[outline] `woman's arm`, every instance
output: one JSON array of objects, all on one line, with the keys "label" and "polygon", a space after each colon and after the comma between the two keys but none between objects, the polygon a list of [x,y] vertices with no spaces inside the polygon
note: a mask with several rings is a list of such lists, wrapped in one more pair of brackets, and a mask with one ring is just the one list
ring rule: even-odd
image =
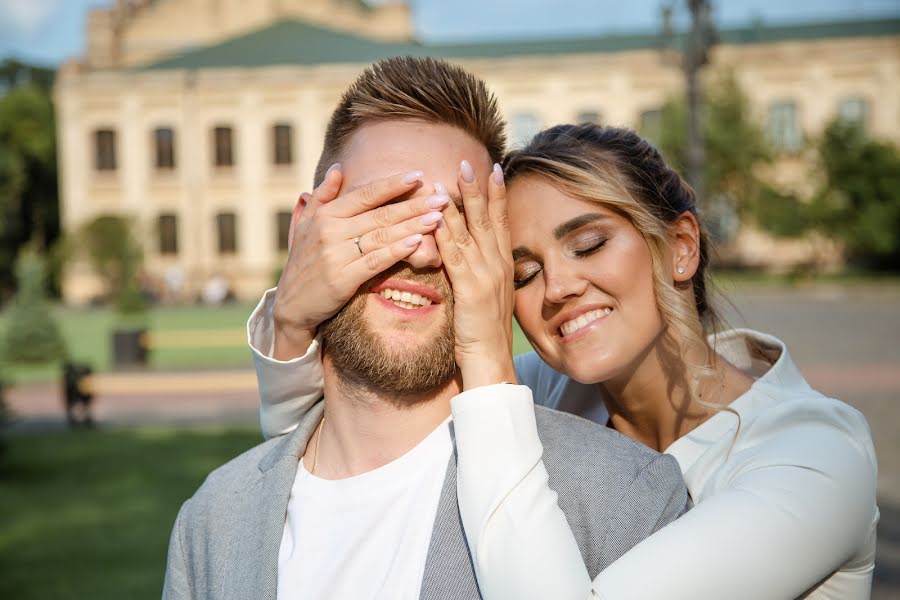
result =
[{"label": "woman's arm", "polygon": [[275,292],[275,287],[266,292],[247,322],[248,343],[251,349],[258,383],[260,402],[260,424],[264,437],[268,439],[293,431],[309,409],[322,397],[324,387],[321,355],[319,341],[315,338],[303,355],[290,360],[283,361],[273,358],[274,344],[274,324],[272,315]]},{"label": "woman's arm", "polygon": [[[853,600],[869,599],[878,513],[875,503],[877,468],[869,430],[861,414],[844,404],[811,392],[806,399],[785,401],[748,424],[724,466],[707,483],[694,510],[645,541],[598,576],[594,585],[610,598],[655,598],[663,590],[666,598],[726,597],[731,598],[795,598],[816,587],[817,597]],[[652,564],[653,579],[635,596],[632,582],[636,572],[645,571]],[[844,570],[838,577],[829,577],[838,569]]]},{"label": "woman's arm", "polygon": [[732,465],[717,478],[720,488],[684,516],[648,537],[591,581],[588,574],[566,520],[549,487],[533,419],[533,409],[522,400],[501,396],[489,399],[455,398],[452,404],[459,456],[459,502],[463,522],[472,550],[479,582],[487,600],[512,597],[522,600],[545,598],[548,589],[556,600],[608,599],[796,598],[856,556],[858,571],[822,584],[828,598],[867,598],[871,580],[871,559],[866,550],[874,552],[875,496],[876,471],[868,428],[857,412],[837,402],[828,406],[795,404],[753,424],[765,433],[753,448],[737,449]]},{"label": "woman's arm", "polygon": [[[595,598],[605,598],[592,583],[577,542],[557,501],[557,495],[549,486],[549,477],[542,459],[543,448],[537,434],[534,408],[530,396],[516,391],[523,386],[496,386],[466,391],[451,400],[457,445],[458,465],[458,494],[461,516],[472,553],[479,585],[486,600],[506,598],[527,599],[553,598],[557,600]],[[680,516],[686,508],[685,489],[673,457],[657,455],[641,467],[628,486],[621,490],[613,513],[624,518],[609,522],[601,551],[605,560],[619,556],[646,537]]]}]

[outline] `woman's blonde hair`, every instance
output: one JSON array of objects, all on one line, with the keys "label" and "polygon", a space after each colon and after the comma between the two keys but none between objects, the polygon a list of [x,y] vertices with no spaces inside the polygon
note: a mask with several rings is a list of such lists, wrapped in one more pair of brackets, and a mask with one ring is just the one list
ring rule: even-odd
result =
[{"label": "woman's blonde hair", "polygon": [[[709,237],[697,208],[693,190],[677,173],[668,166],[654,146],[629,129],[584,124],[555,126],[539,133],[524,148],[510,152],[504,162],[507,183],[526,175],[538,176],[574,198],[602,204],[627,218],[644,237],[652,258],[654,285],[657,307],[671,333],[669,351],[676,353],[685,367],[686,382],[692,399],[702,406],[715,408],[700,396],[700,384],[703,379],[720,376],[715,366],[716,355],[707,342],[706,334],[714,331],[719,320],[707,297],[707,268],[709,261]],[[700,228],[698,269],[686,285],[692,287],[694,304],[688,303],[673,282],[664,262],[671,242],[670,225],[686,212],[692,213]],[[691,362],[688,356],[701,358]]]}]

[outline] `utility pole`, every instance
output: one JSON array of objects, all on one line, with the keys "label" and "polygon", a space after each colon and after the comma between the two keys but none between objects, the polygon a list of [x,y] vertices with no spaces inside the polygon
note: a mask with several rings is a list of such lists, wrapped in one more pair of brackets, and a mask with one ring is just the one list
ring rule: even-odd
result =
[{"label": "utility pole", "polygon": [[688,181],[695,191],[698,203],[702,206],[705,200],[705,150],[701,120],[703,105],[702,91],[699,79],[700,70],[709,62],[709,52],[715,42],[715,35],[710,0],[687,0],[691,16],[691,27],[686,40],[682,63],[685,75],[688,111],[688,142],[687,153]]},{"label": "utility pole", "polygon": [[699,78],[701,70],[709,61],[709,52],[716,41],[710,0],[686,0],[691,17],[690,30],[682,37],[675,32],[674,2],[663,6],[661,14],[662,19],[661,46],[664,61],[668,64],[677,64],[684,71],[686,86],[686,95],[688,114],[687,149],[686,154],[687,180],[695,191],[698,203],[702,203],[705,198],[705,150],[701,118],[703,107],[703,96]]}]

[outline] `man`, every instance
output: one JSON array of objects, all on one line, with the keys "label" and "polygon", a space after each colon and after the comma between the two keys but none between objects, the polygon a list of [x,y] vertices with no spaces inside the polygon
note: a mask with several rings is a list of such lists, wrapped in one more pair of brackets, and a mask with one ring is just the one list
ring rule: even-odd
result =
[{"label": "man", "polygon": [[[428,210],[446,206],[452,196],[474,193],[465,182],[491,182],[491,164],[503,155],[503,125],[495,102],[483,83],[458,68],[436,60],[406,58],[383,61],[366,70],[347,92],[330,120],[316,178],[319,187],[305,210],[278,292],[283,306],[304,307],[292,313],[281,310],[269,292],[251,319],[254,345],[265,353],[286,359],[315,352],[314,328],[321,323],[324,399],[310,408],[292,433],[265,442],[215,471],[180,511],[171,539],[164,598],[401,598],[457,599],[481,598],[456,499],[456,466],[449,399],[462,394],[531,394],[525,386],[503,385],[510,371],[467,368],[454,359],[454,299],[437,245],[447,243],[447,232]],[[535,409],[550,481],[573,528],[588,568],[595,574],[653,531],[680,516],[688,499],[676,463],[613,432],[567,414]],[[401,202],[375,208],[394,198]],[[308,276],[313,267],[322,277]]]}]

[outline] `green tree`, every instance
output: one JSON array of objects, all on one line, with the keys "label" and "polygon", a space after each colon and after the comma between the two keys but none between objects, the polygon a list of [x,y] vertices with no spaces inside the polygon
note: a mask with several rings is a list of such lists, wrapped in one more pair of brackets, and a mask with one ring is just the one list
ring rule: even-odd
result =
[{"label": "green tree", "polygon": [[96,273],[105,281],[110,298],[121,313],[127,314],[142,313],[145,308],[137,283],[137,277],[143,258],[141,247],[134,234],[132,222],[128,218],[112,215],[102,215],[84,225],[79,236],[82,248],[86,253]]},{"label": "green tree", "polygon": [[0,64],[0,94],[13,88],[31,85],[35,85],[49,91],[52,87],[55,73],[53,69],[30,64],[13,59],[5,59]]},{"label": "green tree", "polygon": [[849,258],[868,266],[900,269],[900,151],[893,145],[872,139],[856,124],[835,120],[826,128],[818,146],[818,161],[824,180],[810,207],[813,225],[846,243]]},{"label": "green tree", "polygon": [[[736,216],[747,217],[753,214],[753,200],[759,192],[761,183],[755,174],[759,166],[768,162],[772,158],[762,130],[753,118],[749,102],[731,71],[723,71],[709,81],[704,90],[705,102],[701,120],[706,159],[705,171],[706,207],[708,221],[716,221],[708,217],[725,217],[729,212]],[[681,96],[669,99],[662,108],[661,126],[659,130],[658,145],[669,164],[680,173],[684,173],[687,165],[687,105]]]},{"label": "green tree", "polygon": [[54,111],[49,90],[45,85],[25,78],[21,73],[16,78],[0,73],[0,81],[6,85],[27,82],[11,89],[0,97],[0,299],[12,293],[15,283],[13,270],[16,258],[21,248],[28,242],[40,252],[52,244],[59,234],[59,221]]},{"label": "green tree", "polygon": [[14,303],[9,314],[9,324],[5,335],[4,354],[6,359],[13,362],[35,363],[60,359],[65,356],[65,344],[58,325],[50,310],[44,279],[44,267],[42,258],[33,251],[27,250],[20,255],[16,265],[17,291]]}]

